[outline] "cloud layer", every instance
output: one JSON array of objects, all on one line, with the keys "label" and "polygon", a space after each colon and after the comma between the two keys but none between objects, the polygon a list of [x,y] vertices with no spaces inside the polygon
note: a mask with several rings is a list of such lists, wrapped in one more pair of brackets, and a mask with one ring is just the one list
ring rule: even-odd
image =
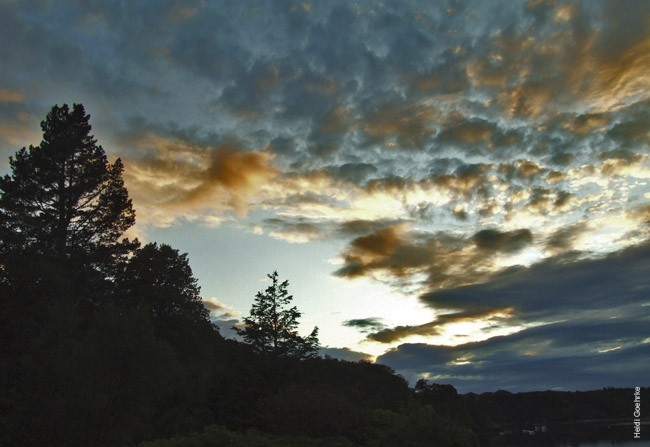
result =
[{"label": "cloud layer", "polygon": [[[646,273],[650,267],[650,245],[646,244],[597,260],[570,262],[548,262],[531,267],[513,269],[486,283],[420,296],[428,306],[455,309],[455,313],[445,314],[428,324],[380,330],[367,336],[379,342],[391,342],[419,333],[437,334],[446,324],[493,315],[498,315],[485,330],[490,331],[499,326],[518,326],[518,330],[510,335],[492,337],[479,342],[461,343],[454,346],[415,344],[402,344],[378,359],[402,372],[412,381],[422,377],[453,383],[465,391],[479,391],[487,389],[506,389],[514,391],[557,388],[566,389],[594,389],[606,382],[610,386],[620,386],[645,380],[645,366],[650,359],[650,341],[646,328],[650,320],[650,281]],[[511,306],[506,313],[503,306]]]},{"label": "cloud layer", "polygon": [[[633,278],[600,268],[618,263],[608,254],[645,244],[650,236],[650,52],[649,3],[644,1],[550,1],[350,2],[206,2],[195,0],[125,3],[64,1],[56,4],[37,0],[0,3],[0,38],[13,44],[0,47],[0,150],[2,171],[8,171],[7,157],[22,146],[39,143],[38,121],[54,103],[83,102],[92,117],[95,135],[111,156],[125,160],[125,181],[138,213],[136,233],[143,235],[155,228],[180,228],[189,222],[216,229],[227,222],[240,230],[295,244],[326,242],[334,246],[332,275],[348,282],[367,278],[428,306],[430,321],[391,323],[371,313],[341,318],[367,342],[398,349],[384,357],[398,363],[400,351],[422,360],[461,349],[397,343],[462,343],[462,328],[473,327],[471,351],[484,352],[493,337],[522,337],[534,330],[554,341],[555,334],[571,334],[559,323],[582,307],[605,313],[618,312],[620,302],[637,297]],[[637,271],[646,264],[625,251],[628,267]],[[580,289],[567,272],[586,278]],[[631,327],[646,315],[629,316]],[[608,290],[615,299],[607,300],[599,291]],[[583,315],[585,328],[594,322]],[[610,355],[624,355],[624,347]]]}]

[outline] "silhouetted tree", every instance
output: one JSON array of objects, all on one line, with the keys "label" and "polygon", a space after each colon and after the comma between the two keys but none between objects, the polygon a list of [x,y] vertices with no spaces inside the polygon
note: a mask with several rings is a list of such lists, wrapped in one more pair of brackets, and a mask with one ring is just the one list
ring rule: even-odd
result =
[{"label": "silhouetted tree", "polygon": [[10,158],[11,174],[0,178],[0,260],[5,282],[13,274],[25,268],[25,257],[32,261],[37,257],[54,261],[44,271],[51,268],[52,277],[67,271],[79,275],[80,270],[87,269],[101,278],[112,277],[118,260],[124,259],[127,253],[137,246],[137,242],[120,239],[125,231],[135,223],[135,213],[122,180],[123,165],[120,158],[110,165],[103,149],[90,133],[89,117],[81,104],[75,104],[71,111],[65,103],[62,107],[54,106],[41,124],[43,139],[37,147],[23,148]]},{"label": "silhouetted tree", "polygon": [[308,337],[302,337],[297,333],[298,321],[301,315],[296,306],[288,308],[294,297],[289,295],[287,289],[289,283],[287,279],[280,284],[276,270],[271,274],[267,275],[271,281],[271,285],[263,292],[258,292],[250,312],[250,316],[244,319],[245,325],[244,329],[236,328],[237,332],[244,337],[245,342],[251,345],[255,351],[280,356],[299,358],[308,358],[316,356],[319,348],[318,330],[316,326]]},{"label": "silhouetted tree", "polygon": [[149,243],[136,251],[126,266],[124,271],[119,280],[119,287],[122,291],[123,298],[128,306],[147,309],[155,322],[176,319],[182,320],[186,323],[209,324],[209,313],[203,304],[197,279],[194,277],[186,254],[180,254],[179,251],[166,244]]}]

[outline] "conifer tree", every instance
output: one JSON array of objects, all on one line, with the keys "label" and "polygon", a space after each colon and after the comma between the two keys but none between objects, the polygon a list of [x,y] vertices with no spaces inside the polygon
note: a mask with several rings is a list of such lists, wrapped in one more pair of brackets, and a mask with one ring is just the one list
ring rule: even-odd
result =
[{"label": "conifer tree", "polygon": [[135,223],[135,214],[122,178],[123,166],[120,158],[110,165],[104,150],[91,134],[89,118],[81,104],[74,104],[71,111],[65,103],[62,107],[54,106],[41,124],[43,139],[39,145],[21,149],[10,160],[11,174],[0,178],[0,265],[5,281],[20,259],[35,262],[48,260],[61,271],[92,272],[98,277],[108,278],[114,276],[117,263],[139,244],[120,239],[126,230]]},{"label": "conifer tree", "polygon": [[286,280],[280,284],[276,270],[271,274],[267,275],[271,281],[271,285],[266,288],[264,292],[260,291],[256,295],[255,301],[251,309],[249,317],[244,318],[244,329],[236,328],[237,332],[244,337],[245,342],[251,345],[257,352],[270,354],[274,356],[281,356],[297,358],[309,358],[317,356],[319,347],[318,330],[316,326],[308,337],[302,337],[297,333],[298,321],[301,315],[296,306],[288,308],[294,297],[289,295],[287,290],[289,282]]}]

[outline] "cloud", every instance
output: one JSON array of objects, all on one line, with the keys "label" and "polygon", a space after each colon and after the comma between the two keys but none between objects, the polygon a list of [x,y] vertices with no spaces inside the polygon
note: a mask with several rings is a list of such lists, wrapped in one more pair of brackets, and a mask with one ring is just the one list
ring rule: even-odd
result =
[{"label": "cloud", "polygon": [[365,333],[382,330],[386,327],[381,321],[381,318],[371,317],[372,318],[353,319],[344,321],[342,326],[358,329],[360,332]]},{"label": "cloud", "polygon": [[525,229],[509,232],[502,232],[492,229],[486,229],[478,232],[471,238],[475,245],[480,249],[494,251],[500,251],[508,253],[518,251],[533,242],[532,234],[529,230]]},{"label": "cloud", "polygon": [[[356,328],[367,335],[365,340],[393,346],[400,341],[429,340],[433,343],[444,343],[448,347],[438,349],[462,351],[456,357],[473,356],[473,346],[491,345],[489,340],[517,340],[517,334],[543,332],[539,327],[548,327],[549,338],[557,332],[551,328],[564,327],[559,323],[576,321],[588,327],[594,321],[590,337],[603,337],[596,345],[604,350],[621,340],[604,331],[599,334],[597,327],[604,322],[631,322],[632,326],[639,327],[638,319],[650,319],[650,313],[647,293],[650,288],[650,281],[643,273],[649,266],[650,243],[645,244],[595,259],[585,258],[572,250],[576,238],[589,228],[584,224],[580,223],[558,231],[545,243],[549,250],[558,256],[527,267],[513,266],[489,275],[476,275],[474,284],[448,287],[436,287],[431,277],[427,278],[428,292],[421,293],[419,299],[435,313],[434,320],[425,323],[390,327],[373,318],[346,321],[345,325]],[[532,352],[543,348],[552,356],[548,343],[541,339],[536,343],[522,343],[522,348]],[[463,348],[451,346],[463,341],[464,336],[477,341]],[[571,340],[565,340],[569,345],[586,334],[576,333]],[[637,337],[626,345],[643,342],[647,337]],[[556,342],[559,347],[563,337],[558,336]],[[624,328],[625,323],[615,326],[611,326]]]},{"label": "cloud", "polygon": [[0,103],[22,103],[24,99],[23,95],[20,92],[4,88],[0,88]]},{"label": "cloud", "polygon": [[493,391],[501,389],[516,392],[553,389],[574,390],[598,389],[607,386],[630,387],[643,376],[644,366],[650,358],[650,344],[646,341],[644,328],[650,322],[647,313],[641,317],[610,320],[598,318],[563,322],[527,329],[512,335],[492,338],[484,341],[453,346],[437,346],[422,344],[404,344],[378,358],[376,362],[388,365],[412,383],[423,377],[439,383],[450,383],[462,393]]},{"label": "cloud", "polygon": [[212,317],[211,319],[212,323],[216,326],[221,336],[225,338],[241,341],[242,339],[233,327],[237,327],[242,323],[237,319],[224,319],[217,317]]},{"label": "cloud", "polygon": [[585,222],[579,222],[567,227],[560,228],[547,238],[545,242],[545,247],[552,256],[572,250],[580,236],[584,234],[588,229],[588,224]]},{"label": "cloud", "polygon": [[459,145],[483,143],[487,143],[495,132],[496,128],[494,124],[490,123],[485,120],[479,119],[472,119],[454,125],[443,130],[437,135],[437,141],[444,144],[454,144]]},{"label": "cloud", "polygon": [[231,206],[241,215],[246,212],[247,202],[264,183],[271,181],[276,174],[276,170],[270,163],[271,155],[267,153],[254,151],[244,151],[240,146],[227,144],[213,149],[210,153],[209,165],[202,174],[201,183],[187,192],[185,196],[172,204],[172,206],[209,207],[209,200],[213,198],[216,189],[225,190],[229,195]]},{"label": "cloud", "polygon": [[269,218],[264,220],[264,226],[274,229],[268,233],[271,237],[293,243],[304,243],[313,240],[322,238],[326,235],[321,230],[318,225],[301,219],[294,221],[284,219],[275,217],[277,218]]},{"label": "cloud", "polygon": [[225,309],[225,307],[223,304],[214,302],[212,301],[204,300],[203,302],[204,306],[207,309],[211,312],[217,312]]},{"label": "cloud", "polygon": [[146,134],[127,137],[129,142],[139,148],[140,156],[135,155],[126,160],[125,181],[141,217],[148,223],[160,226],[169,225],[177,216],[188,215],[203,210],[221,213],[232,209],[241,216],[245,214],[250,203],[262,186],[272,181],[277,171],[271,163],[271,153],[247,150],[236,143],[229,141],[214,144],[200,142],[190,136],[180,134],[167,137],[153,133]]},{"label": "cloud", "polygon": [[[451,289],[444,289],[422,294],[419,300],[433,308],[457,309],[463,311],[484,310],[486,305],[493,310],[513,306],[520,319],[530,322],[549,321],[591,312],[605,312],[612,315],[647,302],[645,291],[650,288],[650,282],[643,273],[649,266],[650,247],[647,243],[595,259],[552,258],[528,267],[512,267],[492,276],[487,282]],[[560,237],[570,238],[572,234],[579,233],[583,227],[579,225]]]},{"label": "cloud", "polygon": [[[418,104],[400,105],[389,103],[381,106],[376,110],[370,112],[367,120],[362,126],[363,131],[374,139],[386,141],[389,148],[412,148],[420,146],[426,137],[433,133],[434,129],[433,125],[438,115],[434,107]],[[394,137],[394,141],[389,140]]]},{"label": "cloud", "polygon": [[650,58],[648,50],[650,46],[650,36],[643,18],[648,13],[648,5],[643,2],[635,2],[636,14],[624,14],[615,6],[615,2],[611,2],[603,12],[605,26],[588,45],[582,59],[575,66],[572,77],[576,83],[579,76],[588,76],[589,70],[591,75],[586,79],[592,79],[590,92],[585,90],[584,95],[596,105],[602,108],[610,108],[616,104],[636,95],[644,95],[647,99],[647,90],[650,80],[647,75],[647,70],[650,65]]},{"label": "cloud", "polygon": [[353,239],[341,253],[345,264],[333,273],[337,276],[351,278],[366,276],[406,289],[414,287],[429,290],[456,287],[481,281],[500,270],[496,262],[500,256],[511,256],[532,242],[532,234],[528,229],[522,229],[504,233],[497,230],[483,230],[468,238],[437,233],[424,233],[411,231],[407,223],[382,229],[370,234]]},{"label": "cloud", "polygon": [[[349,247],[343,255],[345,262],[344,266],[335,272],[335,275],[345,277],[354,277],[364,275],[370,270],[379,268],[390,267],[388,263],[397,250],[405,245],[405,241],[403,237],[406,229],[405,226],[391,226],[365,236],[361,236],[351,241]],[[393,263],[392,268],[400,268]]]},{"label": "cloud", "polygon": [[497,310],[462,312],[456,312],[438,315],[433,321],[418,325],[405,325],[392,328],[379,328],[374,332],[368,334],[367,340],[388,344],[415,336],[429,337],[441,334],[445,326],[455,323],[470,322],[475,322],[480,319],[491,325],[501,322],[510,318],[513,312],[513,308],[506,308]]},{"label": "cloud", "polygon": [[458,194],[465,197],[469,197],[475,194],[484,195],[488,192],[485,185],[489,178],[484,174],[493,167],[491,165],[479,163],[475,164],[462,165],[457,168],[453,174],[445,174],[439,175],[433,178],[433,183],[440,188],[447,190],[454,194]]},{"label": "cloud", "polygon": [[586,114],[582,114],[574,118],[565,125],[565,129],[566,129],[577,135],[585,135],[596,130],[603,130],[606,124],[608,124],[610,119],[608,116],[603,114],[588,113]]},{"label": "cloud", "polygon": [[498,171],[505,174],[507,179],[511,179],[515,176],[521,179],[525,179],[529,180],[533,178],[543,171],[543,168],[535,162],[528,160],[519,160],[514,163],[505,163],[498,166]]},{"label": "cloud", "polygon": [[[2,149],[2,155],[7,155],[15,153],[19,148],[28,146],[31,144],[35,145],[39,144],[42,138],[38,124],[38,119],[30,113],[29,109],[23,104],[18,102],[8,101],[4,102],[0,101],[0,149]],[[6,157],[3,157],[2,163],[6,163]]]},{"label": "cloud", "polygon": [[215,297],[211,297],[211,298],[203,300],[203,304],[211,313],[215,314],[221,314],[220,316],[232,317],[242,314],[239,312],[234,310],[229,306],[221,302]]},{"label": "cloud", "polygon": [[229,306],[223,303],[213,296],[211,298],[203,300],[203,304],[210,313],[210,318],[212,322],[217,328],[222,336],[226,338],[230,338],[240,340],[241,338],[233,328],[233,326],[237,326],[241,324],[240,320],[237,317],[242,314]]},{"label": "cloud", "polygon": [[323,356],[327,356],[343,360],[352,362],[363,361],[371,361],[373,358],[373,356],[369,354],[352,350],[348,348],[321,347],[319,350],[319,354]]},{"label": "cloud", "polygon": [[648,119],[650,119],[650,113],[640,114],[640,113],[633,119],[624,121],[616,124],[607,131],[607,136],[613,140],[620,143],[624,147],[637,146],[647,146],[650,141],[648,135],[650,131],[650,124],[648,124]]},{"label": "cloud", "polygon": [[362,184],[367,179],[378,172],[378,170],[374,165],[367,163],[346,163],[341,165],[330,168],[330,172],[334,175],[341,177],[341,178],[357,184]]}]

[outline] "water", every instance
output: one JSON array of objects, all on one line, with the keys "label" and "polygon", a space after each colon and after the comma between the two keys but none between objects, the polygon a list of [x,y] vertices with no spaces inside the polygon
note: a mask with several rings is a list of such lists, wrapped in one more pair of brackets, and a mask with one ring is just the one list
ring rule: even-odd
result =
[{"label": "water", "polygon": [[594,443],[590,442],[581,442],[576,444],[572,443],[568,444],[562,444],[557,447],[646,447],[650,446],[650,441],[641,439],[636,440],[624,441],[599,441]]},{"label": "water", "polygon": [[533,436],[517,431],[502,437],[498,437],[484,444],[493,447],[650,447],[650,426],[644,421],[640,439],[633,439],[633,427],[631,423],[610,422],[606,423],[580,422],[555,426],[549,426],[547,432],[536,432]]}]

